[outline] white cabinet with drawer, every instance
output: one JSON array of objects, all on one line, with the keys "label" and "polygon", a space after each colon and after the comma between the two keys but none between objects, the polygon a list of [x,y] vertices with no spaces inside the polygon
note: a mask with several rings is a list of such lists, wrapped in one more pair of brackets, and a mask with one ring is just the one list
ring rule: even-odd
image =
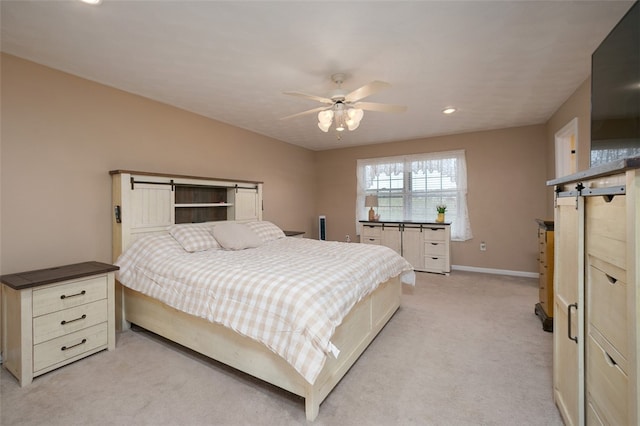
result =
[{"label": "white cabinet with drawer", "polygon": [[[606,424],[629,424],[629,377],[630,345],[628,320],[629,314],[627,307],[628,294],[627,287],[627,267],[628,237],[626,215],[627,194],[610,196],[598,196],[588,197],[585,203],[586,307],[586,400],[596,414],[598,419]],[[592,423],[588,413],[586,418],[587,424]]]},{"label": "white cabinet with drawer", "polygon": [[363,243],[380,245],[381,243],[382,227],[375,225],[363,225],[362,228],[361,240]]},{"label": "white cabinet with drawer", "polygon": [[104,349],[113,350],[115,346],[114,272],[119,267],[97,262],[86,262],[78,264],[2,276],[2,294],[3,332],[2,349],[4,362],[3,366],[17,378],[22,386],[28,385],[35,377]]},{"label": "white cabinet with drawer", "polygon": [[428,227],[423,231],[424,237],[424,270],[430,272],[440,272],[444,271],[448,273],[450,270],[450,227]]},{"label": "white cabinet with drawer", "polygon": [[450,271],[450,223],[437,223],[427,222],[423,223],[409,222],[374,222],[362,221],[361,243],[383,245],[393,249],[404,257],[418,271],[438,273],[448,275]]},{"label": "white cabinet with drawer", "polygon": [[599,168],[551,181],[556,187],[554,295],[554,399],[566,424],[579,425],[638,425],[640,421],[639,385],[640,381],[640,270],[638,263],[640,248],[640,157],[611,162],[606,169]]}]

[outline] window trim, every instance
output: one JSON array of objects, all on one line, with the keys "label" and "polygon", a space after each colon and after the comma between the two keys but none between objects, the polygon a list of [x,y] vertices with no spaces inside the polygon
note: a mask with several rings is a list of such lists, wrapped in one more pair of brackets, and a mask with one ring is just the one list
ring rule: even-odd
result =
[{"label": "window trim", "polygon": [[[356,233],[360,235],[361,229],[360,220],[366,220],[368,216],[368,208],[364,207],[364,198],[367,194],[367,185],[365,171],[365,166],[377,165],[396,164],[390,168],[397,173],[402,172],[405,183],[413,171],[411,166],[418,162],[427,162],[455,158],[456,168],[455,172],[456,180],[457,206],[456,214],[457,220],[453,220],[451,232],[453,241],[463,241],[473,238],[471,229],[467,206],[467,183],[466,156],[464,150],[455,150],[447,151],[375,158],[363,159],[357,159],[357,178],[356,215]],[[403,189],[403,197],[411,192]]]}]

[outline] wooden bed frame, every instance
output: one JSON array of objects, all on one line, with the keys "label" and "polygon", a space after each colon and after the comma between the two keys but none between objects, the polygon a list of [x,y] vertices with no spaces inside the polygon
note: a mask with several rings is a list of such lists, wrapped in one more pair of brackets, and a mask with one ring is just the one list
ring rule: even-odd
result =
[{"label": "wooden bed frame", "polygon": [[[329,355],[323,368],[314,384],[310,384],[282,358],[260,343],[221,325],[184,313],[147,296],[117,284],[116,311],[121,329],[127,329],[132,323],[186,347],[295,394],[305,398],[306,419],[312,421],[318,416],[319,406],[393,315],[399,307],[402,290],[402,285],[399,277],[395,277],[381,285],[371,294],[357,304],[345,318],[334,334],[331,342],[341,351],[337,358]],[[206,178],[160,175],[136,172],[113,171],[113,204],[114,210],[113,233],[113,261],[138,236],[150,233],[165,232],[169,223],[128,223],[125,218],[146,217],[157,218],[165,215],[148,214],[145,210],[159,208],[166,209],[167,202],[158,201],[158,197],[136,196],[142,200],[142,205],[138,202],[132,202],[133,178],[154,176],[161,180],[169,178],[175,183],[198,180],[199,186],[210,181],[216,185],[225,184],[232,188],[237,183]],[[261,210],[249,220],[261,220]],[[173,196],[169,194],[169,207],[174,210]],[[131,209],[141,208],[147,213],[141,215]],[[261,187],[258,200],[261,207]],[[172,211],[170,221],[174,221]],[[243,213],[243,221],[248,216]]]}]

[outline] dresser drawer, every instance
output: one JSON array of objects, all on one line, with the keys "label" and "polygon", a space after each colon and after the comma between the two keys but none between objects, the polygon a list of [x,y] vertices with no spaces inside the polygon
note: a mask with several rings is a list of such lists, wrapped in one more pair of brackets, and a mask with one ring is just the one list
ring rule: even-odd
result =
[{"label": "dresser drawer", "polygon": [[424,238],[425,241],[430,241],[443,242],[447,240],[447,233],[445,228],[428,227],[423,228]]},{"label": "dresser drawer", "polygon": [[362,228],[362,237],[380,238],[381,236],[381,226],[363,225]]},{"label": "dresser drawer", "polygon": [[82,354],[102,347],[106,348],[108,343],[107,322],[56,338],[34,346],[33,351],[33,369],[35,374],[42,370],[55,365]]},{"label": "dresser drawer", "polygon": [[430,256],[425,256],[424,261],[424,270],[428,271],[437,272],[441,272],[445,271],[446,260],[444,257]]},{"label": "dresser drawer", "polygon": [[35,317],[84,304],[98,300],[107,298],[107,275],[96,277],[89,279],[73,281],[62,284],[39,289],[33,291],[33,316]]},{"label": "dresser drawer", "polygon": [[587,254],[594,256],[623,269],[626,269],[626,246],[627,242],[626,215],[626,197],[622,195],[614,196],[612,201],[608,203],[601,196],[588,197],[586,205],[586,250]]},{"label": "dresser drawer", "polygon": [[591,401],[589,401],[587,407],[586,423],[589,425],[598,426],[605,426],[600,417],[598,414],[597,410],[594,406],[594,403]]},{"label": "dresser drawer", "polygon": [[542,261],[546,260],[547,256],[546,234],[543,234],[541,238],[539,235],[538,255],[538,259]]},{"label": "dresser drawer", "polygon": [[369,244],[373,244],[380,245],[381,243],[381,238],[377,237],[368,237],[362,236],[361,239],[361,243]]},{"label": "dresser drawer", "polygon": [[591,336],[588,337],[587,368],[587,380],[588,394],[587,398],[597,407],[597,411],[603,423],[614,425],[628,425],[628,419],[627,405],[628,397],[628,377],[612,360],[606,352]]},{"label": "dresser drawer", "polygon": [[447,244],[443,241],[426,241],[424,244],[424,252],[425,256],[442,257],[446,254],[447,248]]},{"label": "dresser drawer", "polygon": [[588,289],[589,313],[590,322],[615,349],[627,360],[629,353],[627,329],[628,331],[627,310],[627,284],[616,276],[624,278],[624,273],[620,269],[595,259],[597,266],[593,264],[589,265]]},{"label": "dresser drawer", "polygon": [[33,343],[38,344],[48,340],[92,326],[107,321],[107,299],[103,299],[98,301],[72,308],[37,317],[33,321]]}]

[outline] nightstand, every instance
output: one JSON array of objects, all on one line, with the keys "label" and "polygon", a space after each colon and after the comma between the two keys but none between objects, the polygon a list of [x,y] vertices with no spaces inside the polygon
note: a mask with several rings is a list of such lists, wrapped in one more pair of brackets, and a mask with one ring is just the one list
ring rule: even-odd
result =
[{"label": "nightstand", "polygon": [[71,265],[0,276],[2,286],[3,366],[17,378],[21,386],[27,386],[35,377],[105,349],[115,350],[115,306],[114,285],[117,266],[98,262],[86,262]]},{"label": "nightstand", "polygon": [[300,238],[304,238],[304,236],[305,232],[301,231],[286,231],[286,230],[282,232],[284,232],[286,237],[293,237]]}]

